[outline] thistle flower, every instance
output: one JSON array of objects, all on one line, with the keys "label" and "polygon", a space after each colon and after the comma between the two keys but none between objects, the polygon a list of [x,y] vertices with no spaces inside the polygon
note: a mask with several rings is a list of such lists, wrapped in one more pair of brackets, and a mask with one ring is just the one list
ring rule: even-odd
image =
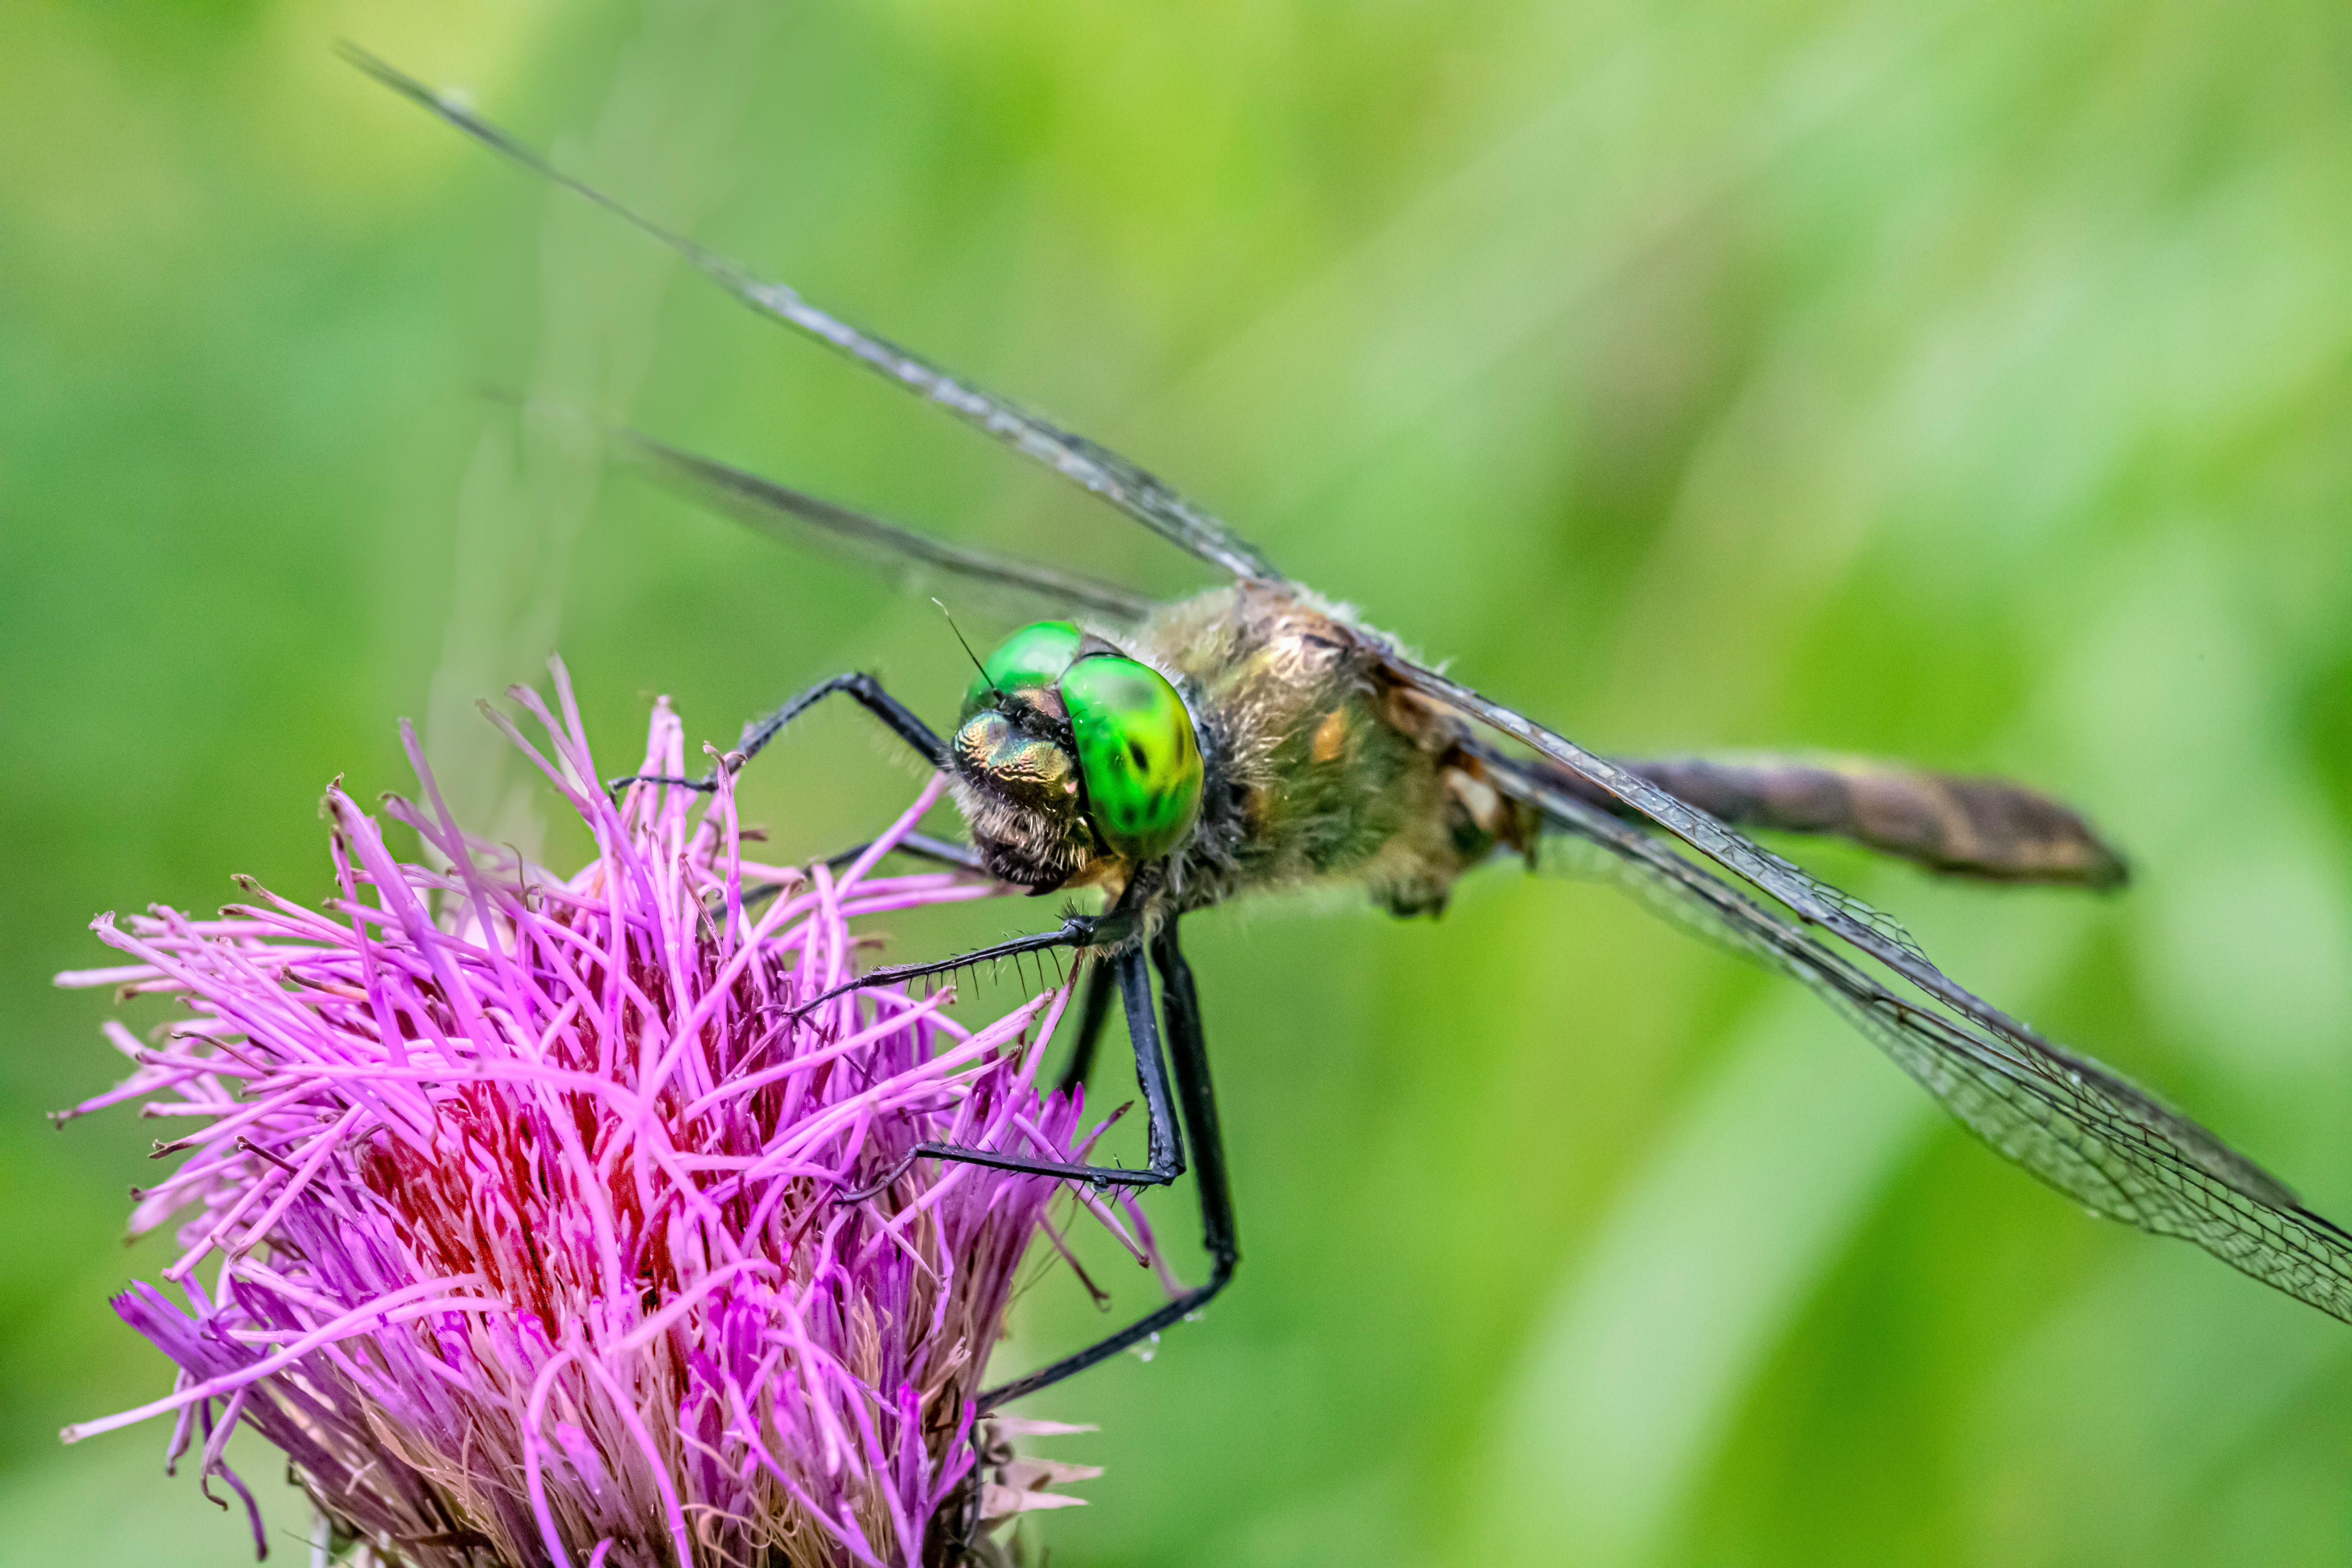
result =
[{"label": "thistle flower", "polygon": [[[1028,1461],[982,1488],[972,1398],[1025,1251],[1060,1184],[965,1164],[917,1161],[877,1197],[856,1197],[921,1141],[954,1142],[1077,1160],[1092,1141],[1075,1099],[1039,1096],[1035,1075],[1068,991],[1040,994],[975,1031],[943,1013],[946,998],[871,989],[792,1012],[854,972],[853,919],[992,893],[959,874],[877,875],[877,864],[940,795],[938,781],[840,874],[745,861],[732,798],[644,784],[607,801],[560,666],[560,720],[527,690],[514,693],[548,733],[544,751],[506,728],[593,834],[597,858],[566,879],[460,835],[408,735],[427,805],[387,800],[446,870],[396,861],[378,825],[337,785],[326,796],[340,894],[320,914],[246,883],[251,901],[200,921],[167,909],[94,929],[134,963],[59,978],[174,998],[187,1009],[150,1044],[104,1026],[136,1068],[123,1084],[66,1114],[145,1100],[145,1114],[200,1121],[173,1174],[137,1196],[133,1235],[182,1216],[180,1257],[162,1271],[186,1303],[139,1281],[112,1305],[180,1368],[170,1396],[66,1430],[68,1442],[169,1413],[171,1459],[202,1442],[199,1471],[243,1495],[265,1555],[259,1512],[223,1451],[240,1421],[277,1445],[335,1533],[375,1558],[436,1568],[499,1564],[863,1564],[877,1568],[953,1560],[982,1516],[1076,1500],[1026,1488],[1093,1472]],[[682,726],[656,707],[643,771],[683,772]],[[1078,1199],[1143,1258],[1150,1235],[1084,1193]]]}]

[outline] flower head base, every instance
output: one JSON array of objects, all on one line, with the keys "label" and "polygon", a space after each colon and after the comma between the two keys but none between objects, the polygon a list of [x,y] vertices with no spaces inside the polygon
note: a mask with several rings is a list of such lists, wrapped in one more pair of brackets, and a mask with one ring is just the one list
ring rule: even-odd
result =
[{"label": "flower head base", "polygon": [[[174,1173],[139,1198],[134,1234],[186,1215],[172,1279],[188,1307],[142,1281],[114,1305],[182,1368],[169,1398],[67,1430],[68,1440],[174,1412],[173,1457],[202,1438],[202,1472],[244,1492],[221,1451],[240,1419],[278,1446],[330,1521],[382,1556],[423,1565],[908,1564],[941,1560],[979,1511],[971,1400],[1024,1254],[1059,1184],[961,1163],[915,1163],[880,1196],[851,1201],[926,1140],[1078,1159],[1089,1142],[1075,1101],[1039,1096],[1035,1073],[1067,991],[1039,995],[974,1032],[942,1013],[945,998],[866,989],[801,1015],[790,1010],[854,973],[851,919],[993,891],[952,873],[879,877],[875,866],[938,795],[937,784],[839,875],[745,862],[731,796],[640,784],[618,806],[605,798],[560,668],[561,719],[519,690],[549,735],[544,751],[513,734],[595,836],[597,858],[568,879],[461,837],[419,763],[430,810],[388,801],[446,870],[395,861],[376,824],[337,787],[327,795],[341,895],[323,915],[265,892],[208,921],[166,910],[96,929],[134,964],[61,978],[173,996],[190,1012],[147,1046],[113,1023],[108,1034],[138,1066],[124,1085],[80,1108],[145,1099],[152,1113],[209,1120]],[[682,729],[665,705],[655,712],[645,772],[682,772]],[[1132,1233],[1100,1202],[1082,1200],[1123,1239]]]}]

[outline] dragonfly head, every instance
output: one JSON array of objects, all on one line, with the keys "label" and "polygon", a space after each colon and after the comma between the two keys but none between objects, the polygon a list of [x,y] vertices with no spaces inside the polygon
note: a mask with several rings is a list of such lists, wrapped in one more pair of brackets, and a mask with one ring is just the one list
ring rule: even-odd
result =
[{"label": "dragonfly head", "polygon": [[1165,856],[1183,840],[1198,817],[1204,770],[1194,726],[1182,699],[1163,675],[1070,622],[1039,622],[1013,634],[986,658],[969,689],[950,752],[960,804],[993,874],[1041,891],[1098,879],[1119,866],[1136,867]]}]

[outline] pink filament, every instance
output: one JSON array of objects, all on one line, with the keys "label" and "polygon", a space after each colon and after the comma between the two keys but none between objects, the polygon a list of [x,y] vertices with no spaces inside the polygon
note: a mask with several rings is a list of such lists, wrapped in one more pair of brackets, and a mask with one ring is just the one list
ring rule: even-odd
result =
[{"label": "pink filament", "polygon": [[[483,1538],[514,1561],[743,1562],[791,1532],[889,1568],[919,1561],[930,1516],[969,1479],[971,1398],[1025,1250],[1060,1184],[970,1165],[920,1162],[877,1198],[844,1203],[919,1142],[953,1138],[1068,1161],[1090,1141],[1074,1100],[1038,1094],[1037,1066],[1068,994],[1040,995],[974,1030],[895,990],[852,994],[801,1017],[790,1006],[855,973],[850,918],[990,894],[959,874],[876,875],[881,858],[940,796],[938,779],[842,874],[745,863],[730,787],[707,798],[646,784],[607,800],[560,667],[560,718],[520,693],[547,732],[543,749],[511,731],[593,836],[595,858],[565,879],[461,836],[419,759],[428,807],[392,805],[455,870],[402,862],[348,795],[329,792],[340,896],[328,919],[266,893],[203,922],[163,910],[95,929],[134,963],[58,978],[175,997],[187,1012],[156,1047],[110,1035],[136,1065],[129,1080],[67,1115],[144,1097],[152,1113],[213,1120],[184,1140],[181,1173],[143,1195],[136,1229],[182,1215],[184,1310],[142,1283],[115,1307],[183,1367],[175,1393],[66,1431],[68,1441],[175,1410],[210,1428],[214,1401],[285,1448],[311,1494],[347,1525],[425,1563],[469,1563]],[[682,725],[658,705],[641,771],[685,773]],[[214,1435],[205,1468],[232,1482]],[[220,1280],[208,1298],[193,1277],[211,1261]]]}]

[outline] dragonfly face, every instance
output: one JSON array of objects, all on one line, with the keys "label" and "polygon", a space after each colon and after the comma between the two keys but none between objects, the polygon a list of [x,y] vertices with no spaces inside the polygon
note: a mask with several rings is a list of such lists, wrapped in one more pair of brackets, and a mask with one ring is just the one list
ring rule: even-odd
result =
[{"label": "dragonfly face", "polygon": [[969,690],[948,754],[958,801],[987,866],[1000,879],[1042,892],[1076,885],[1126,880],[1135,868],[1157,862],[1185,839],[1199,816],[1204,771],[1196,729],[1184,700],[1163,674],[1070,621],[1037,622],[1013,634],[984,660]]}]

